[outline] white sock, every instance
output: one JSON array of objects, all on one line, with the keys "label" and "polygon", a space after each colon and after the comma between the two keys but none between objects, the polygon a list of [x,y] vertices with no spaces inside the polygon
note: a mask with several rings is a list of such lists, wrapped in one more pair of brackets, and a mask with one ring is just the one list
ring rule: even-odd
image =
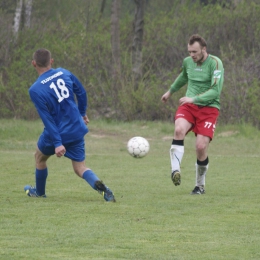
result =
[{"label": "white sock", "polygon": [[180,166],[182,158],[184,154],[184,146],[182,145],[171,145],[170,152],[170,156],[172,172],[178,170],[180,173]]},{"label": "white sock", "polygon": [[205,187],[205,179],[206,175],[209,165],[210,164],[203,166],[205,165],[198,165],[197,163],[195,164],[196,170],[196,186],[203,187]]}]

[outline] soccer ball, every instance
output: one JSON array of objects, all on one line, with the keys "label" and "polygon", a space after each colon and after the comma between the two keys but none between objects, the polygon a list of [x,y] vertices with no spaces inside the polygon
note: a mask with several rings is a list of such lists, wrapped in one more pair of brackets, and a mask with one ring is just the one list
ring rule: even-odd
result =
[{"label": "soccer ball", "polygon": [[145,138],[137,136],[130,139],[127,144],[127,149],[130,155],[134,157],[135,158],[141,158],[145,156],[149,151],[150,146],[149,145],[148,141]]}]

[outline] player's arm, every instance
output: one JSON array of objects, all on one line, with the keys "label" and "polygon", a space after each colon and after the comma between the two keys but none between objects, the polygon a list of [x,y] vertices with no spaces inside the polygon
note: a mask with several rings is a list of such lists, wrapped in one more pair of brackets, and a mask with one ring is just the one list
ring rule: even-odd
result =
[{"label": "player's arm", "polygon": [[32,91],[29,91],[30,96],[37,110],[39,115],[43,122],[43,123],[51,138],[55,147],[55,148],[61,146],[62,146],[62,141],[57,127],[54,120],[49,111],[46,102],[39,97],[36,92]]},{"label": "player's arm", "polygon": [[211,85],[209,89],[205,92],[193,98],[193,102],[207,105],[208,104],[213,100],[218,99],[222,90],[223,83],[224,77],[224,70],[222,64],[218,64],[218,66],[214,66],[212,69]]},{"label": "player's arm", "polygon": [[181,72],[173,83],[170,87],[169,91],[170,93],[171,94],[177,91],[182,87],[188,83],[188,77],[185,65],[183,65],[181,71]]},{"label": "player's arm", "polygon": [[85,124],[87,120],[88,122],[88,118],[86,117],[87,103],[87,93],[83,86],[76,76],[72,74],[71,73],[71,78],[73,82],[73,91],[75,94],[77,99],[78,107],[79,111],[85,122]]},{"label": "player's arm", "polygon": [[162,96],[161,101],[165,103],[173,93],[177,91],[182,87],[187,84],[188,80],[188,78],[185,66],[183,63],[180,74],[178,76],[171,86],[169,90]]}]

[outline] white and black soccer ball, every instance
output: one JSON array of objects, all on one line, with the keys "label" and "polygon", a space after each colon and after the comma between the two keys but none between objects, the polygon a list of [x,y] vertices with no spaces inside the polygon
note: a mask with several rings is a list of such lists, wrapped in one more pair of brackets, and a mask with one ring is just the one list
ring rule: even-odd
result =
[{"label": "white and black soccer ball", "polygon": [[149,151],[150,147],[149,143],[145,138],[138,136],[137,136],[130,139],[127,144],[127,149],[130,155],[134,157],[135,158],[141,158],[145,156]]}]

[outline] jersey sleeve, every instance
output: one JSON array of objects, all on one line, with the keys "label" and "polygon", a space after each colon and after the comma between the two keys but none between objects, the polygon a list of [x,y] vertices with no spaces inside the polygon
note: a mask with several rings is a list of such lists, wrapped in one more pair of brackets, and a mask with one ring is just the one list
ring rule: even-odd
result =
[{"label": "jersey sleeve", "polygon": [[50,113],[46,101],[39,97],[39,96],[36,92],[29,90],[29,94],[31,99],[35,106],[37,110],[39,115],[43,122],[45,127],[49,134],[52,140],[55,147],[55,148],[62,145],[62,140],[57,127],[53,118]]},{"label": "jersey sleeve", "polygon": [[177,91],[182,87],[188,83],[188,77],[186,68],[185,63],[184,61],[183,63],[180,74],[178,76],[171,86],[169,90],[171,94]]},{"label": "jersey sleeve", "polygon": [[222,90],[223,83],[224,79],[224,69],[221,61],[219,60],[213,63],[211,67],[211,85],[209,89],[203,93],[195,97],[194,98],[194,103],[199,103],[203,105],[207,105],[211,103],[214,100],[218,99]]},{"label": "jersey sleeve", "polygon": [[76,76],[72,74],[71,75],[71,79],[73,83],[73,92],[75,93],[77,100],[79,112],[80,112],[81,116],[85,116],[86,115],[87,105],[87,93],[83,86]]}]

